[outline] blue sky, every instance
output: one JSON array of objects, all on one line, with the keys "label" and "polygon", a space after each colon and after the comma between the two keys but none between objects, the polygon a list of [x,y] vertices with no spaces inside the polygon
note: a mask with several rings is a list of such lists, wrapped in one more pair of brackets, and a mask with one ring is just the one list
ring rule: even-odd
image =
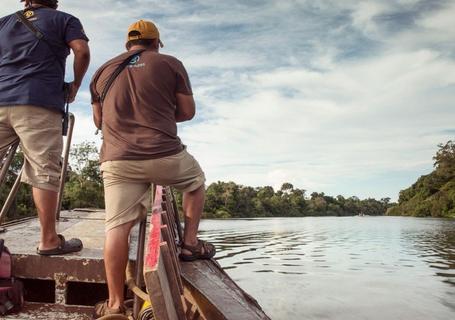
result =
[{"label": "blue sky", "polygon": [[[60,9],[80,18],[91,41],[92,63],[78,99],[71,107],[77,118],[75,143],[87,140],[100,141],[92,124],[88,81],[101,64],[124,50],[125,32],[129,24],[141,18],[153,20],[158,25],[165,46],[161,52],[176,56],[184,63],[190,75],[198,108],[196,119],[179,126],[179,135],[204,168],[209,183],[219,180],[254,186],[271,185],[276,188],[286,181],[311,192],[316,191],[336,195],[397,199],[399,190],[409,186],[420,176],[432,171],[432,158],[439,144],[455,138],[455,1],[378,0],[374,1],[306,1],[302,0],[258,1],[185,0],[87,1],[62,0]],[[19,0],[2,0],[1,15],[6,15],[20,8]],[[68,79],[71,78],[71,58],[68,62]]]}]

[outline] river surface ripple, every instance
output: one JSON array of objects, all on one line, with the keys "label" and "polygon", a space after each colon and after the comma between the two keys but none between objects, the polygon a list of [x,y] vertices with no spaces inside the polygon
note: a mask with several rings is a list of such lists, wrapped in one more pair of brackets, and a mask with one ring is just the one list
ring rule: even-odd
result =
[{"label": "river surface ripple", "polygon": [[218,249],[216,259],[238,284],[255,298],[273,320],[297,319],[455,319],[455,220],[394,217],[309,217],[305,218],[281,218],[225,220],[202,220],[200,230],[201,238],[211,240]]}]

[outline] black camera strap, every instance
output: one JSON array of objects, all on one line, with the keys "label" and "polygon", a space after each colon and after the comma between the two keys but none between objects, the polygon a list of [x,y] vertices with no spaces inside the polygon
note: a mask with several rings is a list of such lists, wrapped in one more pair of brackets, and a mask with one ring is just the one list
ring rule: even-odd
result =
[{"label": "black camera strap", "polygon": [[46,39],[44,34],[33,24],[24,16],[24,12],[22,11],[17,11],[15,14],[21,23],[23,23],[32,34],[40,41],[41,41],[46,44],[46,45],[50,51],[54,56],[55,59],[58,63],[64,72],[64,66],[62,66],[60,62],[59,57],[54,50],[50,42]]},{"label": "black camera strap", "polygon": [[[147,49],[141,49],[129,55],[122,62],[114,71],[110,76],[107,81],[104,87],[100,96],[100,100],[99,101],[101,105],[101,108],[103,108],[103,104],[106,97],[112,85],[115,80],[119,75],[122,72],[135,56],[139,56],[140,54],[146,50]],[[95,133],[96,135],[100,130],[101,129],[97,129]]]},{"label": "black camera strap", "polygon": [[119,65],[111,75],[106,83],[106,84],[103,89],[102,93],[100,97],[100,102],[102,106],[104,104],[103,103],[113,83],[118,76],[125,68],[131,61],[133,57],[138,56],[143,52],[145,51],[145,49],[141,49],[130,55]]}]

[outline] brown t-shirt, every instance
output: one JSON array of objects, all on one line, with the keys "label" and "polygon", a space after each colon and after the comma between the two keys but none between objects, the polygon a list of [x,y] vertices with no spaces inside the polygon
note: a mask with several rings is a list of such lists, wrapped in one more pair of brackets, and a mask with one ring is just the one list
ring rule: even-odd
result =
[{"label": "brown t-shirt", "polygon": [[[144,51],[139,56],[135,56],[127,67],[121,72],[113,83],[102,105],[102,119],[103,141],[100,157],[101,162],[112,160],[142,160],[159,158],[176,154],[183,150],[183,146],[177,134],[177,129],[175,117],[176,105],[176,93],[192,95],[191,85],[186,71],[182,63],[174,57],[151,51]],[[93,102],[98,102],[105,86],[109,78],[115,70],[129,55],[134,54],[134,50],[122,54],[104,64],[94,75],[90,87]]]}]

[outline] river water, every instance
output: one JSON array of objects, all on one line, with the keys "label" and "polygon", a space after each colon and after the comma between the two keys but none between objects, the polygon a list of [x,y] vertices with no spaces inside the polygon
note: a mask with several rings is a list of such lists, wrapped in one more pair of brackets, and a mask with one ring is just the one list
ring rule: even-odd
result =
[{"label": "river water", "polygon": [[200,229],[201,238],[211,240],[217,247],[217,260],[230,275],[243,289],[256,298],[267,314],[274,320],[309,319],[340,319],[345,320],[374,319],[455,319],[455,220],[394,217],[309,217],[305,218],[281,218],[225,220],[202,220]]}]

